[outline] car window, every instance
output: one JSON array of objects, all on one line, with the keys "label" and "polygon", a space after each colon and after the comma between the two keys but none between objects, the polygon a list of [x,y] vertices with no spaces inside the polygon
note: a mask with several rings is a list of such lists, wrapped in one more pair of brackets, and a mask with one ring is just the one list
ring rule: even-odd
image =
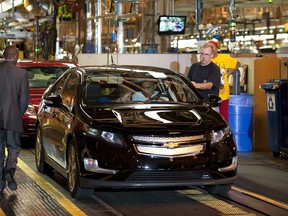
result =
[{"label": "car window", "polygon": [[29,77],[29,86],[33,88],[47,88],[49,85],[54,83],[61,75],[64,72],[68,69],[68,67],[50,66],[45,67],[43,66],[35,66],[31,67],[21,67],[28,71]]},{"label": "car window", "polygon": [[61,93],[66,80],[67,80],[67,79],[69,75],[70,74],[66,74],[58,80],[57,81],[53,86],[51,90],[50,91],[50,95],[60,95]]},{"label": "car window", "polygon": [[[122,103],[149,102],[153,103],[158,102],[168,103],[181,102],[195,102],[199,100],[198,96],[182,77],[176,74],[167,75],[162,73],[132,73],[122,72],[100,73],[98,72],[87,77],[87,80],[83,92],[84,92],[83,99],[90,103]],[[153,87],[153,93],[151,90]]]},{"label": "car window", "polygon": [[63,89],[62,94],[62,98],[63,104],[67,106],[68,108],[72,108],[74,103],[75,93],[76,93],[77,81],[78,81],[77,76],[76,74],[71,74],[71,75],[68,79]]}]

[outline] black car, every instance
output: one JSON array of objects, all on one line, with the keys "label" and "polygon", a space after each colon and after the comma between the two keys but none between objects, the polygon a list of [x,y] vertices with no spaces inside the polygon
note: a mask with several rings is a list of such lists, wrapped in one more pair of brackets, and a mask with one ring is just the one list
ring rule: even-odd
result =
[{"label": "black car", "polygon": [[[112,66],[92,66],[71,68],[59,77],[57,81],[47,89],[41,100],[37,117],[36,160],[37,169],[42,172],[54,169],[61,173],[67,180],[69,190],[72,196],[78,199],[88,196],[97,188],[122,188],[186,186],[201,186],[211,193],[225,193],[229,191],[236,177],[238,160],[236,145],[230,129],[227,123],[215,109],[222,102],[218,96],[210,95],[210,101],[204,100],[186,77],[167,69],[144,66]],[[143,87],[145,82],[154,87],[154,92],[149,94],[149,89]]]}]

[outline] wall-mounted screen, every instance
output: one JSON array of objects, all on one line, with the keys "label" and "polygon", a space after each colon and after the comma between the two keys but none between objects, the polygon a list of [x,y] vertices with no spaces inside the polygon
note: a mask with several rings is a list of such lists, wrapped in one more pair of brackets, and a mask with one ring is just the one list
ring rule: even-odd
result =
[{"label": "wall-mounted screen", "polygon": [[186,21],[186,16],[159,16],[158,24],[158,33],[159,35],[164,34],[170,35],[175,34],[183,34],[185,33]]}]

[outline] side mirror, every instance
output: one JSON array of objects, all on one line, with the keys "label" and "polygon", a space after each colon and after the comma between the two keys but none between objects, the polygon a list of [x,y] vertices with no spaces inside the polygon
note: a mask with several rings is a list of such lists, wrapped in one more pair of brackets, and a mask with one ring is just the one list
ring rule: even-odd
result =
[{"label": "side mirror", "polygon": [[52,106],[57,107],[61,106],[62,102],[62,97],[59,95],[51,95],[46,98],[44,98],[44,103],[48,106]]},{"label": "side mirror", "polygon": [[211,104],[213,107],[217,107],[221,105],[222,101],[222,100],[219,96],[215,95],[209,95],[209,100]]}]

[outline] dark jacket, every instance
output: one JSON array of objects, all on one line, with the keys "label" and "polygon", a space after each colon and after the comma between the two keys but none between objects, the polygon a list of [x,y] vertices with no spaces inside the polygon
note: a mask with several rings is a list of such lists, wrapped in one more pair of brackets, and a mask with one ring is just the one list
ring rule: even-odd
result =
[{"label": "dark jacket", "polygon": [[30,98],[29,87],[29,83],[27,71],[15,65],[10,62],[5,60],[4,62],[0,63],[0,128],[10,130],[22,132],[23,128],[22,117],[26,110],[28,106]]},{"label": "dark jacket", "polygon": [[208,101],[209,101],[209,95],[213,94],[219,96],[219,91],[221,80],[221,75],[219,66],[212,62],[205,66],[202,66],[200,62],[198,62],[191,65],[190,70],[189,69],[188,77],[191,81],[195,81],[197,83],[202,83],[211,82],[213,85],[211,89],[202,90],[198,89],[197,89],[202,96]]}]

